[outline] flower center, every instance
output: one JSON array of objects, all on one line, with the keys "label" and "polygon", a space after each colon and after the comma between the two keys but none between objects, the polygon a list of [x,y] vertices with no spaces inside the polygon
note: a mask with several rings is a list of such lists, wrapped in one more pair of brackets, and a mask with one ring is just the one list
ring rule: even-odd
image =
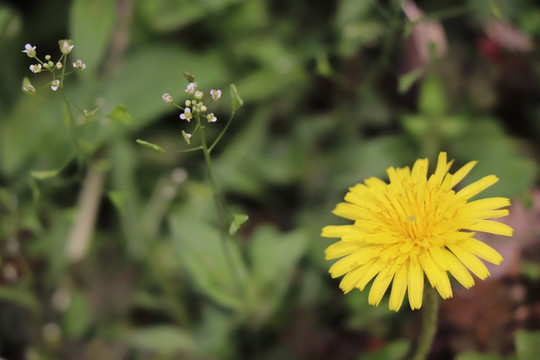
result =
[{"label": "flower center", "polygon": [[411,214],[412,215],[409,215],[406,219],[407,222],[412,223],[416,222],[417,221],[417,217],[415,215]]}]

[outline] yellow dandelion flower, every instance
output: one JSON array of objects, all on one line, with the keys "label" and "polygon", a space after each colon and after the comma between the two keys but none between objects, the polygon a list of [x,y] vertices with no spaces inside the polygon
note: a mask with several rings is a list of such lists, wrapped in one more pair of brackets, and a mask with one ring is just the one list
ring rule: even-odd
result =
[{"label": "yellow dandelion flower", "polygon": [[354,225],[327,226],[322,229],[322,236],[342,239],[326,248],[326,260],[341,258],[329,270],[333,278],[344,276],[339,287],[346,293],[355,288],[362,290],[374,278],[368,298],[369,304],[377,306],[392,282],[389,309],[396,311],[401,307],[406,291],[412,309],[419,309],[422,305],[425,273],[431,286],[435,288],[443,299],[453,296],[448,272],[467,289],[475,284],[470,272],[483,280],[489,276],[489,271],[479,258],[498,265],[503,259],[499,253],[474,237],[476,231],[512,236],[512,228],[504,224],[490,219],[508,215],[508,209],[500,209],[510,205],[509,199],[498,197],[469,201],[476,195],[498,181],[497,176],[489,175],[457,191],[452,190],[475,166],[476,161],[470,162],[453,174],[448,173],[453,161],[447,162],[446,153],[441,152],[435,172],[427,179],[428,159],[418,159],[412,169],[408,168],[388,168],[389,185],[374,176],[352,187],[345,197],[345,202],[339,203],[334,210],[334,214],[354,221]]}]

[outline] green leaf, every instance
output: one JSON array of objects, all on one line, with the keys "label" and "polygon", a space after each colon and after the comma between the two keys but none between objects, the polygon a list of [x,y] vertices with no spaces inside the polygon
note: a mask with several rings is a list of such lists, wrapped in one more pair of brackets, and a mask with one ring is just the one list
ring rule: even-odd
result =
[{"label": "green leaf", "polygon": [[430,128],[430,124],[425,116],[416,114],[407,114],[402,116],[402,124],[406,132],[411,135],[415,139],[421,141],[426,138],[426,134],[427,134]]},{"label": "green leaf", "polygon": [[229,232],[231,236],[235,234],[238,230],[248,219],[248,215],[244,214],[233,214],[233,220],[230,225]]},{"label": "green leaf", "polygon": [[190,334],[185,330],[174,326],[164,325],[158,325],[138,329],[132,332],[129,336],[129,344],[136,349],[153,352],[153,353],[168,357],[180,352],[185,353],[194,354],[197,348],[195,343]]},{"label": "green leaf", "polygon": [[122,104],[118,104],[106,117],[112,120],[117,121],[126,125],[130,125],[133,121],[127,110],[126,106]]},{"label": "green leaf", "polygon": [[517,360],[534,360],[538,359],[539,353],[540,335],[540,331],[522,331],[517,332],[516,336],[515,341],[517,356]]},{"label": "green leaf", "polygon": [[488,0],[489,6],[492,13],[497,19],[503,21],[504,19],[504,17],[496,1],[494,0]]},{"label": "green leaf", "polygon": [[13,8],[8,6],[4,4],[0,4],[0,40],[6,42],[6,40],[10,39],[14,37],[19,33],[22,28],[22,24],[21,17]]},{"label": "green leaf", "polygon": [[293,273],[300,259],[304,255],[307,248],[307,235],[302,231],[296,231],[288,233],[280,233],[275,228],[261,225],[253,235],[249,254],[252,265],[250,287],[252,294],[254,313],[250,315],[250,320],[255,324],[263,322],[271,316],[280,304],[292,278]]},{"label": "green leaf", "polygon": [[139,11],[137,13],[142,16],[146,24],[150,26],[153,30],[160,32],[171,32],[205,18],[212,14],[217,14],[224,11],[226,7],[239,2],[239,0],[222,0],[200,1],[181,1],[159,0],[145,1],[136,3]]},{"label": "green leaf", "polygon": [[239,310],[244,307],[244,298],[240,290],[246,278],[246,267],[241,256],[237,245],[228,238],[222,239],[218,230],[197,217],[187,213],[180,216],[172,217],[169,222],[173,235],[173,243],[182,263],[189,273],[190,277],[204,294],[223,306],[232,309]]},{"label": "green leaf", "polygon": [[68,308],[62,317],[63,323],[63,328],[64,332],[68,338],[80,338],[89,327],[92,321],[92,313],[89,301],[85,293],[79,292],[75,292],[71,294],[71,300]]},{"label": "green leaf", "polygon": [[38,97],[20,96],[7,116],[2,116],[0,123],[0,172],[5,175],[12,176],[27,169],[58,169],[63,167],[74,155],[73,143],[70,137],[69,129],[62,124],[62,107],[61,97],[51,91],[44,91]]},{"label": "green leaf", "polygon": [[481,119],[469,120],[467,130],[460,136],[447,143],[448,152],[457,161],[463,164],[471,160],[477,160],[478,164],[472,173],[464,181],[464,186],[483,176],[495,174],[500,180],[494,185],[481,193],[481,197],[500,196],[513,197],[528,193],[537,178],[538,170],[538,165],[532,157],[523,151],[521,146],[507,135],[499,123],[494,119]]},{"label": "green leaf", "polygon": [[504,360],[505,358],[496,354],[482,354],[474,352],[465,352],[460,354],[459,354],[456,359],[457,360]]},{"label": "green leaf", "polygon": [[159,145],[153,144],[143,140],[139,139],[138,139],[135,141],[139,144],[156,152],[165,152],[165,150],[161,147]]},{"label": "green leaf", "polygon": [[108,196],[110,200],[113,204],[119,213],[122,214],[124,210],[124,207],[127,202],[129,197],[126,191],[112,190],[108,192]]},{"label": "green leaf", "polygon": [[0,286],[0,300],[4,301],[9,302],[23,306],[35,312],[38,312],[40,308],[40,303],[35,297],[33,293],[24,288],[13,286]]},{"label": "green leaf", "polygon": [[49,170],[35,171],[31,171],[30,173],[33,178],[41,180],[48,179],[54,177],[55,177],[59,174],[62,169],[59,169],[55,170]]},{"label": "green leaf", "polygon": [[398,340],[387,344],[382,348],[372,353],[364,354],[358,359],[367,360],[399,360],[404,359],[408,352],[410,347],[409,341],[402,340]]},{"label": "green leaf", "polygon": [[230,87],[231,100],[232,108],[233,112],[237,111],[238,109],[242,107],[244,103],[238,92],[237,88],[236,88],[235,84],[231,84]]},{"label": "green leaf", "polygon": [[407,92],[416,81],[420,78],[422,74],[422,70],[418,68],[415,69],[399,77],[399,82],[398,89],[399,93],[403,94]]},{"label": "green leaf", "polygon": [[71,5],[69,17],[69,32],[74,43],[73,53],[75,58],[80,58],[87,66],[86,70],[79,72],[80,76],[84,76],[89,78],[96,74],[107,50],[115,24],[117,23],[116,4],[114,1],[106,0],[74,0]]},{"label": "green leaf", "polygon": [[438,78],[433,75],[427,75],[424,79],[421,88],[419,98],[419,108],[421,113],[432,116],[440,116],[445,114],[448,110],[448,106],[443,86],[439,78]]}]

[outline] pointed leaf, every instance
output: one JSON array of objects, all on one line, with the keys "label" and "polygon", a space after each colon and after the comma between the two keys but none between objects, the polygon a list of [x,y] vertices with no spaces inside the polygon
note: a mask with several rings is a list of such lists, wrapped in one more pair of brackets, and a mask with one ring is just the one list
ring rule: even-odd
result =
[{"label": "pointed leaf", "polygon": [[129,340],[131,346],[138,349],[152,352],[167,357],[169,357],[179,352],[192,354],[195,353],[197,348],[195,342],[186,330],[174,326],[166,325],[155,325],[157,326],[152,326],[140,328],[131,333]]},{"label": "pointed leaf", "polygon": [[517,360],[533,360],[538,359],[540,338],[540,331],[522,331],[517,332],[515,341],[517,356]]},{"label": "pointed leaf", "polygon": [[32,177],[37,179],[42,180],[50,178],[55,177],[58,175],[61,170],[62,169],[58,169],[56,170],[49,170],[35,171],[31,171],[31,175]]},{"label": "pointed leaf", "polygon": [[234,84],[231,84],[230,87],[231,100],[232,104],[232,108],[233,112],[234,112],[243,106],[244,102],[240,96],[236,87]]},{"label": "pointed leaf", "polygon": [[421,69],[417,68],[399,77],[399,82],[398,89],[399,93],[403,94],[407,92],[416,81],[421,77],[422,73]]},{"label": "pointed leaf", "polygon": [[122,104],[118,104],[107,116],[109,119],[117,121],[123,123],[121,124],[129,125],[133,123],[133,121],[127,110],[126,105]]},{"label": "pointed leaf", "polygon": [[240,290],[246,276],[246,268],[237,245],[229,239],[222,239],[218,230],[197,217],[186,214],[182,216],[172,217],[169,222],[172,230],[174,245],[183,265],[189,273],[190,277],[204,294],[219,304],[230,309],[241,310],[244,306],[244,298]]},{"label": "pointed leaf", "polygon": [[446,96],[443,86],[439,78],[432,75],[429,75],[425,77],[421,88],[419,100],[419,108],[422,113],[426,115],[437,116],[445,114],[448,108]]},{"label": "pointed leaf", "polygon": [[159,152],[165,152],[165,150],[161,147],[159,145],[153,144],[143,140],[139,139],[137,139],[136,142],[141,145],[154,151]]},{"label": "pointed leaf", "polygon": [[230,235],[234,235],[238,230],[248,219],[248,215],[244,214],[233,214],[234,217],[229,229],[229,233]]},{"label": "pointed leaf", "polygon": [[123,104],[118,104],[106,117],[112,120],[120,122],[126,125],[129,125],[133,123],[132,119],[127,110],[126,106]]}]

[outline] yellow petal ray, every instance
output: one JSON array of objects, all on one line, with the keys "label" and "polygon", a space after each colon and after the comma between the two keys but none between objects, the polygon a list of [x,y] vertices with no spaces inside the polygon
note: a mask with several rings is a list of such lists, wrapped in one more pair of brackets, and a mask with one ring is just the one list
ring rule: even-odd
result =
[{"label": "yellow petal ray", "polygon": [[369,281],[378,273],[383,269],[386,264],[382,261],[381,262],[379,258],[379,261],[375,260],[371,261],[368,266],[365,267],[365,269],[364,273],[361,278],[360,278],[355,286],[361,290],[363,290]]},{"label": "yellow petal ray", "polygon": [[448,270],[457,281],[461,284],[467,289],[473,286],[475,282],[469,271],[455,255],[449,251],[445,249],[441,254],[445,259],[448,265]]},{"label": "yellow petal ray", "polygon": [[445,271],[449,270],[450,267],[448,259],[445,252],[447,252],[447,251],[437,246],[433,246],[429,248],[429,251],[432,256],[437,262],[441,268],[441,269]]},{"label": "yellow petal ray", "polygon": [[393,280],[390,298],[389,305],[390,310],[397,311],[399,310],[401,306],[407,289],[408,281],[408,275],[409,271],[408,267],[408,263],[406,263],[399,268],[395,275]]},{"label": "yellow petal ray", "polygon": [[424,252],[419,255],[420,263],[432,287],[436,288],[443,299],[446,299],[452,297],[452,289],[448,277],[446,273],[434,260],[429,252]]},{"label": "yellow petal ray", "polygon": [[462,167],[457,171],[453,174],[451,185],[452,188],[456,185],[463,180],[463,179],[474,167],[478,162],[476,161],[471,161]]},{"label": "yellow petal ray", "polygon": [[488,220],[480,220],[476,224],[466,227],[466,229],[475,231],[479,231],[496,234],[500,235],[511,236],[513,235],[513,229],[509,226],[505,224],[496,221]]},{"label": "yellow petal ray", "polygon": [[447,171],[447,155],[444,151],[439,154],[437,165],[434,174],[431,175],[429,180],[430,184],[440,184],[442,181]]},{"label": "yellow petal ray", "polygon": [[485,265],[471,252],[459,246],[455,245],[449,245],[448,247],[461,262],[474,274],[478,277],[483,280],[489,276],[489,271]]},{"label": "yellow petal ray", "polygon": [[409,302],[412,310],[418,309],[422,306],[422,302],[424,282],[424,274],[422,269],[420,265],[416,259],[411,259],[409,268],[408,281],[408,292]]},{"label": "yellow petal ray", "polygon": [[475,211],[492,210],[510,206],[510,201],[508,198],[500,197],[491,197],[493,198],[488,198],[476,200],[468,203],[464,206],[464,210],[469,211]]},{"label": "yellow petal ray", "polygon": [[361,266],[360,266],[346,274],[341,281],[339,286],[345,294],[349,292],[356,287],[356,285],[361,278],[364,274],[366,269],[371,264],[365,264]]},{"label": "yellow petal ray", "polygon": [[338,204],[332,212],[334,214],[350,220],[355,220],[362,217],[365,217],[367,213],[366,209],[354,204],[347,203],[343,203],[343,202]]},{"label": "yellow petal ray", "polygon": [[400,177],[398,174],[398,173],[394,167],[391,167],[386,170],[386,171],[389,178],[389,182],[392,183],[399,183],[400,181]]},{"label": "yellow petal ray", "polygon": [[475,255],[491,263],[499,265],[503,261],[503,257],[494,249],[488,245],[474,238],[470,238],[458,244],[462,247],[462,248],[469,251]]},{"label": "yellow petal ray", "polygon": [[476,195],[497,182],[498,178],[494,175],[489,175],[467,186],[461,190],[456,194],[456,198],[468,199]]},{"label": "yellow petal ray", "polygon": [[339,225],[335,226],[331,225],[329,226],[325,226],[322,230],[321,236],[326,237],[334,238],[338,238],[344,235],[345,234],[355,233],[359,230],[353,225]]},{"label": "yellow petal ray", "polygon": [[509,215],[509,210],[505,209],[493,210],[475,210],[463,209],[455,219],[461,221],[465,220],[478,219],[487,219],[500,218]]},{"label": "yellow petal ray", "polygon": [[376,177],[371,177],[367,179],[363,182],[370,188],[383,189],[387,186],[387,183]]},{"label": "yellow petal ray", "polygon": [[401,241],[401,239],[388,233],[379,233],[375,234],[369,234],[365,235],[364,240],[367,244],[393,244],[397,243]]},{"label": "yellow petal ray", "polygon": [[418,159],[413,166],[411,174],[411,179],[414,183],[421,182],[425,182],[426,180],[428,169],[428,159]]},{"label": "yellow petal ray", "polygon": [[333,278],[341,276],[347,272],[359,266],[371,261],[377,254],[381,252],[381,249],[377,247],[366,247],[354,252],[338,261],[332,265],[329,271]]},{"label": "yellow petal ray", "polygon": [[375,279],[371,287],[368,298],[368,303],[371,305],[378,306],[388,287],[393,278],[394,274],[383,270]]},{"label": "yellow petal ray", "polygon": [[359,249],[360,247],[358,244],[350,242],[339,241],[327,247],[325,251],[325,259],[330,260],[342,257],[351,253]]}]

